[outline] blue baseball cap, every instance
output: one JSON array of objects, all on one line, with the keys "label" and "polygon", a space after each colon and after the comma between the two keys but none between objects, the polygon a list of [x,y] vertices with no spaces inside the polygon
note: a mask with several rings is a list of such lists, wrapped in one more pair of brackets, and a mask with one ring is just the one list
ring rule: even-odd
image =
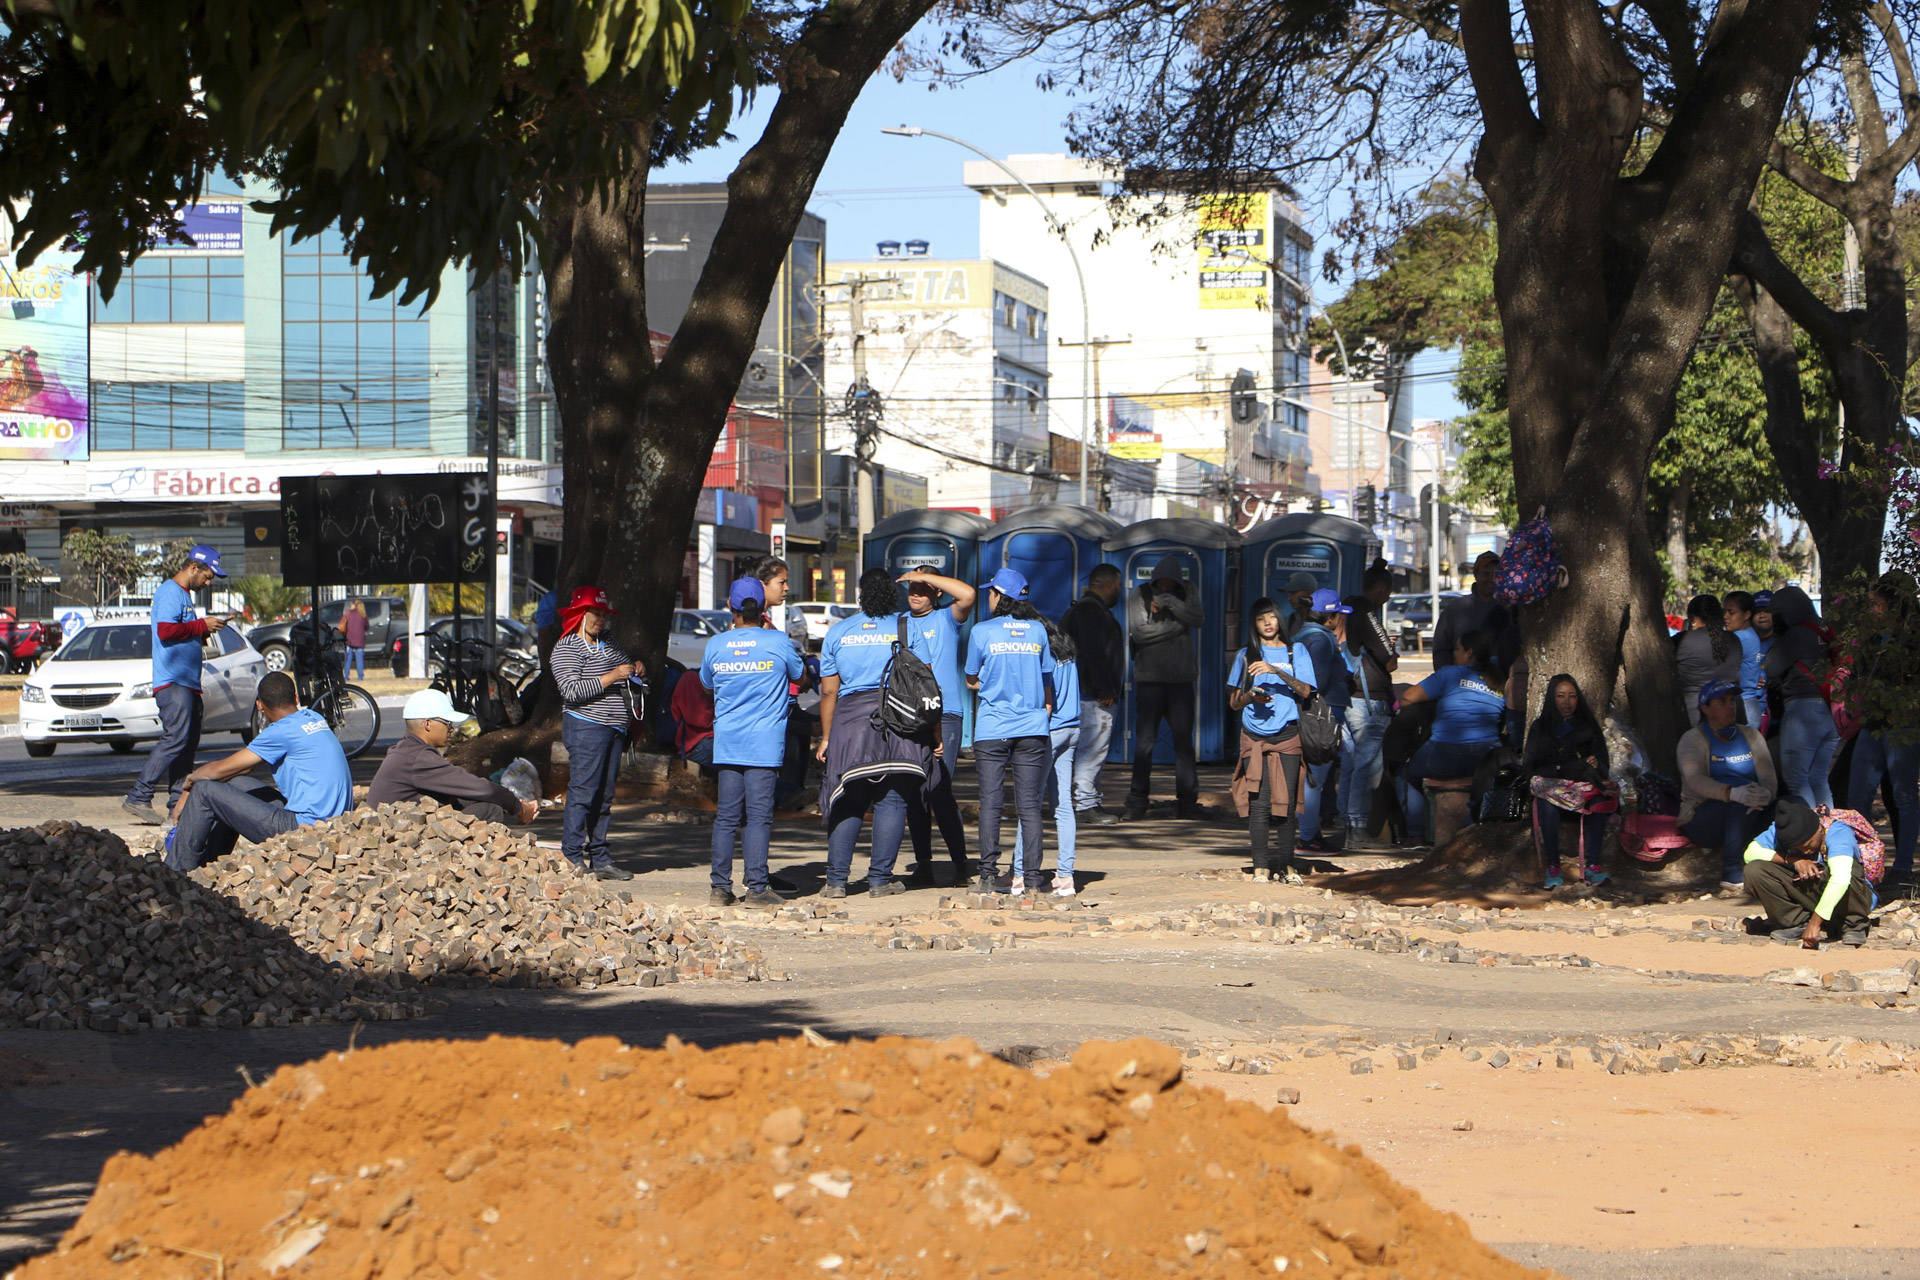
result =
[{"label": "blue baseball cap", "polygon": [[190,549],[187,557],[188,561],[202,563],[217,577],[225,578],[221,563],[219,552],[212,546],[205,544],[197,544]]},{"label": "blue baseball cap", "polygon": [[1715,679],[1707,682],[1700,690],[1697,700],[1698,707],[1703,710],[1709,702],[1723,696],[1740,696],[1740,687],[1727,681]]},{"label": "blue baseball cap", "polygon": [[1754,593],[1753,597],[1755,610],[1764,610],[1771,611],[1773,592],[1764,590]]},{"label": "blue baseball cap", "polygon": [[993,576],[986,585],[1006,596],[1016,599],[1024,600],[1028,597],[1029,584],[1023,575],[1009,567],[1002,567]]},{"label": "blue baseball cap", "polygon": [[732,583],[729,593],[729,607],[736,611],[742,609],[749,601],[765,605],[765,591],[763,583],[757,578],[749,576],[737,579]]},{"label": "blue baseball cap", "polygon": [[1312,612],[1336,614],[1351,614],[1353,611],[1351,607],[1344,604],[1336,590],[1322,587],[1313,593],[1309,607]]}]

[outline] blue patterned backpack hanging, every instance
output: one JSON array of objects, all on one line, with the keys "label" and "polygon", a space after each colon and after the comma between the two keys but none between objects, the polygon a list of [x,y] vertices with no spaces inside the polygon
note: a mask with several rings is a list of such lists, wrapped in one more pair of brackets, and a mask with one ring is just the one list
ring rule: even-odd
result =
[{"label": "blue patterned backpack hanging", "polygon": [[1543,505],[1534,517],[1515,530],[1502,554],[1495,585],[1495,600],[1508,605],[1524,605],[1539,602],[1555,587],[1565,587],[1568,576],[1558,557],[1556,546]]}]

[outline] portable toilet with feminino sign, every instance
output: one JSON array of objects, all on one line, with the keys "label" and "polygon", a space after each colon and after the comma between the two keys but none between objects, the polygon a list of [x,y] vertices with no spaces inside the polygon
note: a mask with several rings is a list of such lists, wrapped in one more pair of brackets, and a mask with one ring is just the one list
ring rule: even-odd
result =
[{"label": "portable toilet with feminino sign", "polygon": [[989,577],[1001,567],[1010,567],[1023,574],[1029,585],[1029,600],[1040,613],[1057,623],[1085,590],[1087,573],[1104,560],[1103,542],[1120,531],[1121,526],[1106,514],[1072,504],[1042,504],[1015,512],[993,525],[981,539],[981,573]]},{"label": "portable toilet with feminino sign", "polygon": [[[876,523],[864,541],[863,570],[882,567],[896,578],[914,568],[977,585],[983,577],[980,561],[980,541],[990,523],[971,511],[919,509],[895,514]],[[963,741],[971,742],[972,697],[961,697],[961,706],[946,708],[947,712],[963,715]],[[959,660],[963,662],[970,630],[980,614],[979,608],[961,625],[958,649]],[[964,680],[941,679],[943,689],[964,689]]]}]

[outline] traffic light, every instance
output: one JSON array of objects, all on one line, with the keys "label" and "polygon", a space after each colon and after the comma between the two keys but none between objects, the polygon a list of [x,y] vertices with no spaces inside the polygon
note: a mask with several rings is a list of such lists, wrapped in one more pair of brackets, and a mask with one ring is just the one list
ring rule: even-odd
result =
[{"label": "traffic light", "polygon": [[1232,419],[1236,424],[1245,425],[1257,422],[1260,416],[1260,403],[1255,374],[1242,368],[1234,377],[1230,386]]},{"label": "traffic light", "polygon": [[1370,483],[1361,487],[1355,498],[1355,520],[1361,524],[1371,526],[1376,522],[1377,494],[1376,486]]}]

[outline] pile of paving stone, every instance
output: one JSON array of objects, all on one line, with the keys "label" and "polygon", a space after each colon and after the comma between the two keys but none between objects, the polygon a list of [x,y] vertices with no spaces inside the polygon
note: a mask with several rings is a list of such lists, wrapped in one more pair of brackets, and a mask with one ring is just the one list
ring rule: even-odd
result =
[{"label": "pile of paving stone", "polygon": [[328,964],[228,901],[155,862],[133,855],[117,835],[68,822],[51,822],[37,828],[0,831],[0,1027],[135,1032],[172,1026],[267,1027],[330,1021],[399,1019],[425,1013],[425,1002],[412,984],[395,983]]},{"label": "pile of paving stone", "polygon": [[452,987],[479,986],[590,988],[608,985],[654,986],[700,976],[755,980],[766,976],[759,952],[729,940],[715,924],[636,901],[631,893],[581,874],[556,850],[539,847],[529,836],[424,799],[413,803],[356,809],[332,821],[298,829],[202,866],[192,877],[316,955],[352,970]]}]

